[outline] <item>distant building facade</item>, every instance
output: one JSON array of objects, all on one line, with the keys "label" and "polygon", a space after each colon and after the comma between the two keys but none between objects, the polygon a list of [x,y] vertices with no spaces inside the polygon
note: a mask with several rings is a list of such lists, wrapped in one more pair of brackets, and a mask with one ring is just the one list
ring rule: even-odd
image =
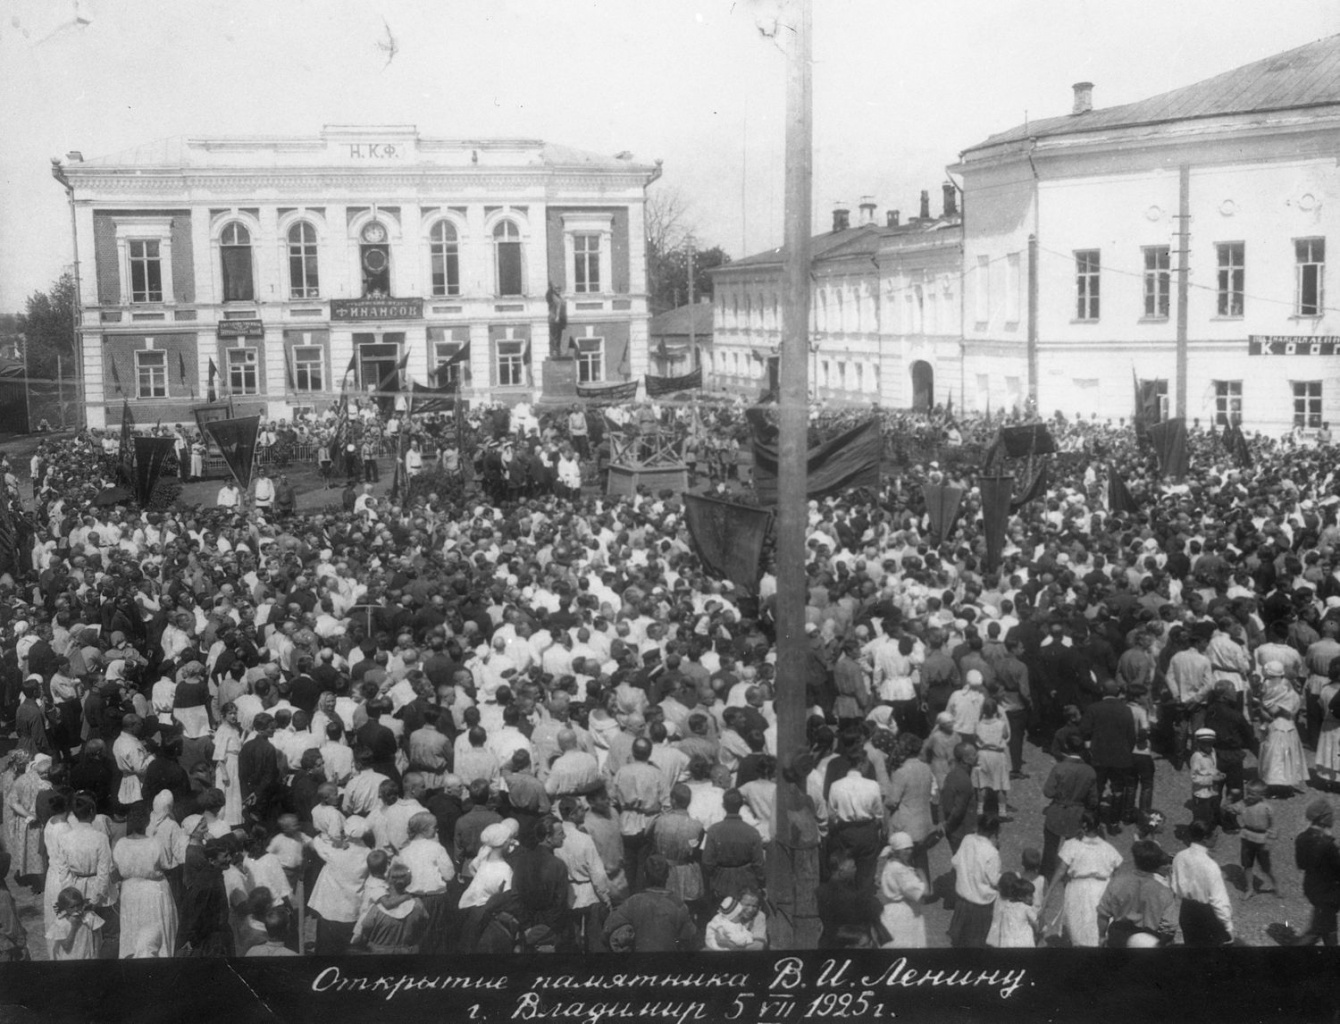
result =
[{"label": "distant building facade", "polygon": [[1222,424],[1238,416],[1246,427],[1275,433],[1295,427],[1310,431],[1340,417],[1340,281],[1331,284],[1340,236],[1340,74],[1340,37],[1328,38],[1147,100],[1107,109],[1093,109],[1090,84],[1075,86],[1073,113],[1016,127],[965,150],[954,169],[963,181],[965,403],[973,408],[1012,406],[1031,393],[1043,415],[1130,417],[1134,378],[1158,382],[1168,414]]},{"label": "distant building facade", "polygon": [[648,368],[651,374],[659,376],[679,376],[690,372],[710,360],[713,349],[713,305],[705,301],[670,309],[652,317],[649,326]]},{"label": "distant building facade", "polygon": [[[812,239],[809,377],[812,398],[827,403],[925,408],[948,401],[951,387],[957,392],[961,362],[960,286],[962,259],[961,227],[953,185],[945,185],[943,213],[931,216],[928,193],[923,193],[920,214],[904,224],[898,211],[888,211],[883,224],[876,223],[874,202],[862,202],[859,223],[852,228],[848,208],[835,209],[832,231]],[[715,270],[713,350],[704,371],[708,385],[754,397],[775,382],[781,334],[781,301],[784,251],[777,249],[740,259]]]},{"label": "distant building facade", "polygon": [[[422,137],[413,126],[328,127],[315,137],[176,140],[102,159],[68,162],[61,168],[74,193],[78,250],[87,255],[80,324],[89,426],[118,422],[127,399],[138,421],[185,422],[210,391],[210,361],[217,367],[213,390],[240,410],[280,418],[336,401],[347,376],[351,390],[403,389],[408,379],[431,385],[457,375],[466,398],[511,402],[534,397],[549,350],[548,286],[561,288],[568,315],[563,347],[573,350],[583,382],[626,380],[646,372],[647,326],[643,212],[646,186],[660,174],[657,167],[529,140],[459,141]],[[467,346],[469,353],[438,378],[436,370]]]}]

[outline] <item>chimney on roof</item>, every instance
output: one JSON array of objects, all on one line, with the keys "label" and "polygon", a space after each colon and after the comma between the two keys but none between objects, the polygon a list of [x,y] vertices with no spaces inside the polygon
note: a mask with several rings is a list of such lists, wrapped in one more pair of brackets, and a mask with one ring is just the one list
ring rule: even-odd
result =
[{"label": "chimney on roof", "polygon": [[896,228],[900,226],[900,211],[895,209],[887,211],[886,218],[887,227],[892,228]]},{"label": "chimney on roof", "polygon": [[956,216],[958,212],[957,205],[957,190],[954,184],[950,182],[947,182],[942,184],[943,202],[943,216],[948,219]]},{"label": "chimney on roof", "polygon": [[1074,100],[1072,113],[1077,115],[1089,112],[1093,109],[1093,82],[1080,82],[1073,85]]},{"label": "chimney on roof", "polygon": [[860,215],[860,226],[874,225],[877,205],[874,200],[873,196],[866,195],[861,197],[861,201],[859,205]]},{"label": "chimney on roof", "polygon": [[922,190],[920,194],[920,204],[919,219],[923,221],[931,220],[929,194],[929,190]]},{"label": "chimney on roof", "polygon": [[833,216],[832,231],[837,232],[849,229],[850,225],[849,218],[850,210],[845,204],[839,203],[833,208]]}]

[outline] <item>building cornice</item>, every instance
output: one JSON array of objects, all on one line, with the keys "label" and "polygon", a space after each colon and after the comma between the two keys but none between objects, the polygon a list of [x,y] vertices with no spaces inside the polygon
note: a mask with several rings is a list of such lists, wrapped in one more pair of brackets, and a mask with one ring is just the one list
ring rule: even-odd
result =
[{"label": "building cornice", "polygon": [[67,169],[69,180],[78,193],[129,193],[190,195],[195,192],[225,192],[251,196],[261,190],[291,191],[342,190],[425,192],[458,194],[494,190],[543,190],[550,195],[580,191],[607,192],[620,189],[640,192],[648,182],[649,175],[624,172],[529,170],[454,171],[437,168],[365,170],[336,168],[230,169],[187,170],[175,169],[136,169],[80,170],[77,166]]}]

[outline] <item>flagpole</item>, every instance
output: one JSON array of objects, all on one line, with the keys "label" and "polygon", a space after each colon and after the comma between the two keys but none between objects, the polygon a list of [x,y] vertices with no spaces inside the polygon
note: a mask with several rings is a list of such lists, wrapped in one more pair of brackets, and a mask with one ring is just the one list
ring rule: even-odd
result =
[{"label": "flagpole", "polygon": [[[811,0],[791,0],[784,15],[793,22],[787,48],[783,325],[780,359],[778,506],[776,553],[778,583],[775,610],[778,650],[778,683],[775,703],[778,729],[777,750],[786,759],[805,749],[805,666],[808,652],[805,631],[805,531],[807,523],[808,343],[812,163]],[[768,861],[768,894],[778,912],[767,918],[774,949],[815,948],[819,932],[815,894],[818,882],[818,848],[808,848],[793,824],[805,807],[804,780],[783,780],[779,771],[772,847]]]}]

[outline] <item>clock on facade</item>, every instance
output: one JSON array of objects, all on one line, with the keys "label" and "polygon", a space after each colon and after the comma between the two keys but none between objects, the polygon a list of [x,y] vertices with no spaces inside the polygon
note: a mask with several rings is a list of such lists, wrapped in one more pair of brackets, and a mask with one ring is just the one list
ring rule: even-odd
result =
[{"label": "clock on facade", "polygon": [[367,243],[372,244],[378,244],[382,243],[386,240],[387,234],[386,229],[380,224],[376,222],[372,222],[365,226],[362,232],[362,240]]}]

